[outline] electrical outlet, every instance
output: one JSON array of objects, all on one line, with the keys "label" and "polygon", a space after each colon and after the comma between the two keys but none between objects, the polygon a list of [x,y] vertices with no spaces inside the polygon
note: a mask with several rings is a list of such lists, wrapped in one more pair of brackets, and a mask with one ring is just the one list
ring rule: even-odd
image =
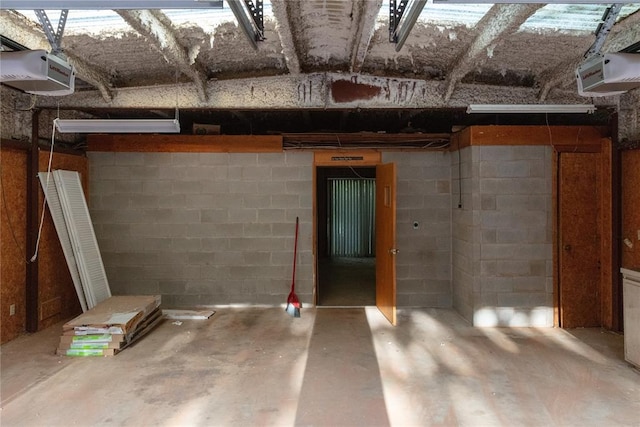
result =
[{"label": "electrical outlet", "polygon": [[8,311],[10,311],[9,315],[11,316],[15,315],[15,304],[11,304],[10,306],[10,310]]},{"label": "electrical outlet", "polygon": [[638,239],[640,242],[640,229],[638,229],[637,232]]}]

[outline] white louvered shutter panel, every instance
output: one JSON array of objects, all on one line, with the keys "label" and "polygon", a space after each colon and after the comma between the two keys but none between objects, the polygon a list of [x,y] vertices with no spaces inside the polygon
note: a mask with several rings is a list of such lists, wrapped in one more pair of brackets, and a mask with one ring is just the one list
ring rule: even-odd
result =
[{"label": "white louvered shutter panel", "polygon": [[87,206],[78,172],[58,170],[53,172],[54,181],[58,193],[77,264],[85,293],[87,304],[90,309],[99,303],[111,297],[111,293],[101,257],[94,230]]},{"label": "white louvered shutter panel", "polygon": [[62,209],[57,190],[55,186],[54,179],[52,175],[46,172],[40,172],[39,177],[42,188],[46,198],[46,202],[52,217],[56,230],[72,279],[77,294],[83,311],[86,312],[88,308],[82,282],[80,278],[77,264],[70,239],[69,233],[64,218]]}]

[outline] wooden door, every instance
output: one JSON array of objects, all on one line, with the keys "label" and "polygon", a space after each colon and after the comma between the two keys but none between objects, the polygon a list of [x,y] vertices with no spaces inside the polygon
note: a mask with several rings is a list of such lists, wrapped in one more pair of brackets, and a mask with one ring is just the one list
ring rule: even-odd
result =
[{"label": "wooden door", "polygon": [[396,174],[395,163],[377,165],[376,170],[376,298],[376,305],[382,313],[392,324],[396,326],[396,269],[395,256],[397,252],[396,245]]},{"label": "wooden door", "polygon": [[600,234],[599,175],[600,153],[573,153],[559,153],[558,170],[558,249],[560,326],[565,328],[601,326],[600,257]]}]

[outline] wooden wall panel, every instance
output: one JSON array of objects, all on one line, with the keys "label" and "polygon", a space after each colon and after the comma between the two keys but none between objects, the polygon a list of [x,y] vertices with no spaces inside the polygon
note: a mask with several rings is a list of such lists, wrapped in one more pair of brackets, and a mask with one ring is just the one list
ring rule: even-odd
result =
[{"label": "wooden wall panel", "polygon": [[499,126],[471,126],[470,131],[470,145],[551,145],[555,148],[564,146],[566,150],[585,145],[598,144],[601,139],[609,136],[610,131],[607,127],[584,126]]},{"label": "wooden wall panel", "polygon": [[[3,145],[0,151],[2,190],[0,201],[0,305],[0,342],[4,343],[13,339],[22,334],[25,330],[26,248],[26,202],[27,194],[26,181],[27,161],[28,151],[13,149]],[[10,305],[15,305],[15,315],[10,315]]]},{"label": "wooden wall panel", "polygon": [[615,267],[614,251],[613,248],[614,243],[613,188],[613,144],[610,138],[604,138],[602,142],[599,188],[601,193],[600,197],[601,255],[601,306],[602,326],[608,329],[615,329],[615,317],[617,300],[614,297],[617,291],[615,288],[616,285],[613,279],[618,273],[614,271]]},{"label": "wooden wall panel", "polygon": [[633,246],[630,249],[624,242],[622,245],[622,267],[627,268],[640,268],[640,241],[638,233],[640,229],[640,149],[622,151],[622,229],[622,239],[629,239]]},{"label": "wooden wall panel", "polygon": [[[82,312],[58,237],[50,214],[47,207],[39,249],[39,258],[38,279],[39,285],[38,302],[39,306],[38,315],[38,329],[43,329],[61,320],[70,318]],[[77,171],[81,173],[83,184],[86,192],[88,176],[88,164],[86,156],[82,156],[58,153],[54,153],[52,164],[52,170],[60,169]],[[39,171],[46,171],[50,152],[42,150],[39,155]],[[43,206],[43,192],[39,191],[39,201],[40,213]]]},{"label": "wooden wall panel", "polygon": [[266,153],[283,152],[283,136],[241,135],[163,135],[149,134],[143,135],[121,134],[92,134],[87,136],[88,151],[143,152],[203,152],[226,153]]}]

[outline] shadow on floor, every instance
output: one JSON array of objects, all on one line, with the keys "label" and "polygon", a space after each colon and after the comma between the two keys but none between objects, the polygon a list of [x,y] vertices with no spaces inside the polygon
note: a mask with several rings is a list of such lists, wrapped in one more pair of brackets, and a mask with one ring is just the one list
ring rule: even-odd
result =
[{"label": "shadow on floor", "polygon": [[359,307],[375,305],[375,291],[375,258],[357,258],[336,257],[319,260],[319,306]]},{"label": "shadow on floor", "polygon": [[382,383],[371,332],[364,308],[342,308],[338,309],[324,308],[317,311],[315,322],[309,345],[308,357],[297,410],[295,425],[324,425],[328,426],[349,425],[386,426],[390,425],[386,409]]},{"label": "shadow on floor", "polygon": [[11,400],[3,402],[0,418],[1,427],[84,425],[88,426],[290,426],[303,425],[326,426],[392,425],[397,426],[637,426],[640,409],[640,373],[622,359],[623,336],[592,329],[566,331],[553,328],[473,328],[452,309],[401,309],[398,314],[398,327],[391,326],[375,307],[334,309],[305,307],[300,318],[292,318],[280,307],[220,307],[210,319],[178,323],[166,320],[148,335],[115,357],[93,358],[67,358],[53,355],[61,325],[2,345],[1,376],[2,394],[11,393]]}]

